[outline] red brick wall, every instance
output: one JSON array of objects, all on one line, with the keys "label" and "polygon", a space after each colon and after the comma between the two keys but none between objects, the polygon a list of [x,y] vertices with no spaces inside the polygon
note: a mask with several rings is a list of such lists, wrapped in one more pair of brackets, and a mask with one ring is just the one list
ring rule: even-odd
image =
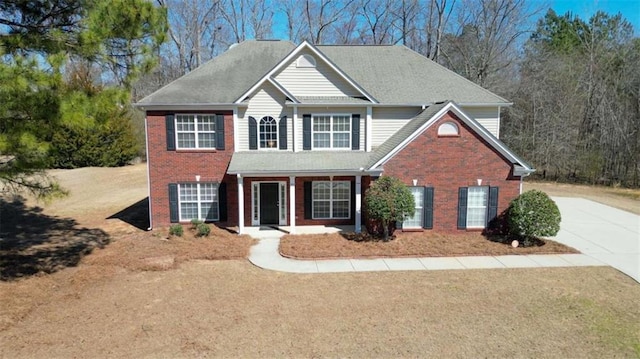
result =
[{"label": "red brick wall", "polygon": [[[150,182],[152,221],[154,227],[169,225],[170,220],[169,213],[168,184],[180,182],[195,182],[195,176],[200,175],[200,182],[225,182],[227,186],[228,210],[228,222],[237,224],[237,180],[232,176],[225,175],[229,163],[234,150],[233,114],[229,111],[198,111],[193,113],[211,113],[224,114],[225,130],[225,149],[216,151],[186,150],[167,151],[165,115],[173,112],[148,111],[147,116],[147,129],[148,159]],[[180,113],[189,113],[182,110]]]},{"label": "red brick wall", "polygon": [[[519,177],[511,177],[511,164],[450,111],[403,149],[384,165],[384,174],[398,178],[411,187],[413,178],[418,180],[417,185],[434,187],[434,231],[457,231],[458,187],[477,186],[477,179],[482,179],[482,185],[499,187],[499,214],[508,207],[510,201],[519,194]],[[460,135],[455,137],[438,137],[437,132],[438,126],[445,121],[454,121],[458,126]]]}]

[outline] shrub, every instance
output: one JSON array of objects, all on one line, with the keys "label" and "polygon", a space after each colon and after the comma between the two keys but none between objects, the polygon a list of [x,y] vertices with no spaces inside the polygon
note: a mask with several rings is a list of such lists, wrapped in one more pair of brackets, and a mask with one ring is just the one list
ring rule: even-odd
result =
[{"label": "shrub", "polygon": [[555,202],[549,198],[546,193],[536,190],[531,190],[522,194],[512,201],[507,211],[507,218],[509,233],[522,238],[527,242],[532,242],[537,236],[554,236],[559,232],[561,217],[560,212]]},{"label": "shrub", "polygon": [[207,224],[203,223],[199,223],[196,228],[197,230],[196,236],[198,237],[202,237],[209,236],[211,229]]},{"label": "shrub", "polygon": [[407,187],[399,179],[388,176],[382,176],[376,180],[366,192],[365,197],[365,209],[369,219],[380,221],[383,233],[383,239],[386,241],[389,237],[389,225],[394,222],[403,220],[414,215],[415,209],[415,204],[413,196]]},{"label": "shrub", "polygon": [[191,225],[191,229],[197,230],[198,225],[205,223],[202,220],[198,219],[193,219],[190,221]]},{"label": "shrub", "polygon": [[184,231],[182,225],[178,224],[174,224],[176,225],[171,225],[169,228],[169,235],[181,237],[182,236]]}]

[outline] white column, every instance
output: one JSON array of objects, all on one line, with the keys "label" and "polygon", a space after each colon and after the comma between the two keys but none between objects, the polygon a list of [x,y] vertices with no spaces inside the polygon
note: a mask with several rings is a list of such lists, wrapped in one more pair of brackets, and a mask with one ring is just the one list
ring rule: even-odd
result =
[{"label": "white column", "polygon": [[365,136],[365,140],[366,152],[371,152],[372,150],[372,106],[367,106],[366,122],[365,131],[366,131]]},{"label": "white column", "polygon": [[244,200],[243,179],[240,174],[237,174],[238,199],[238,230],[239,234],[244,234]]},{"label": "white column", "polygon": [[361,199],[362,199],[361,192],[361,176],[357,174],[355,181],[355,232],[360,234],[362,226]]},{"label": "white column", "polygon": [[295,182],[296,176],[289,176],[289,195],[290,199],[289,204],[289,219],[290,233],[293,234],[296,232],[296,220],[295,222],[296,212],[295,210],[296,206],[296,187]]}]

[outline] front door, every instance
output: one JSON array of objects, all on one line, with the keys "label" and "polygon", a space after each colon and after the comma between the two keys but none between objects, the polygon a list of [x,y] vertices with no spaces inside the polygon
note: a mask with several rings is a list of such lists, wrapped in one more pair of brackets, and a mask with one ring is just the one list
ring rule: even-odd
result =
[{"label": "front door", "polygon": [[278,199],[279,183],[260,183],[260,190],[259,201],[260,205],[260,224],[279,224],[279,201]]}]

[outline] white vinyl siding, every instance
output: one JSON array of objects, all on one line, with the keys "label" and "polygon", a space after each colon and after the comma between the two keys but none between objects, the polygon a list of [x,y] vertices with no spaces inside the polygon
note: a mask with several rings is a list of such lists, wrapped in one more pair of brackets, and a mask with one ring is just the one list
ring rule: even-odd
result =
[{"label": "white vinyl siding", "polygon": [[291,63],[275,76],[275,80],[290,92],[294,96],[362,96],[359,92],[325,62],[313,54],[303,52],[302,54],[309,54],[315,57],[316,67],[298,67],[296,64],[297,57],[291,60]]},{"label": "white vinyl siding", "polygon": [[285,107],[285,96],[274,86],[269,83],[265,83],[249,100],[249,104],[245,111],[239,109],[238,118],[239,123],[237,127],[238,133],[233,134],[239,137],[238,147],[235,151],[245,151],[249,150],[249,116],[253,117],[259,122],[264,116],[272,116],[278,123],[283,116],[287,116],[287,148],[292,150],[292,140],[293,136],[292,121],[292,114],[290,109]]},{"label": "white vinyl siding", "polygon": [[498,106],[482,107],[465,106],[461,109],[479,123],[491,133],[499,139],[500,127],[500,114]]},{"label": "white vinyl siding", "polygon": [[350,215],[351,182],[347,181],[314,181],[312,185],[312,219],[348,219]]},{"label": "white vinyl siding", "polygon": [[372,114],[372,148],[375,148],[383,143],[397,131],[411,120],[415,116],[423,110],[419,107],[374,107]]},{"label": "white vinyl siding", "polygon": [[219,220],[218,185],[214,183],[184,183],[178,184],[179,214],[180,221],[188,221],[194,219],[206,220],[211,221]]},{"label": "white vinyl siding", "polygon": [[485,228],[486,222],[489,187],[483,186],[485,187],[468,187],[467,202],[467,222],[466,224],[467,228]]}]

